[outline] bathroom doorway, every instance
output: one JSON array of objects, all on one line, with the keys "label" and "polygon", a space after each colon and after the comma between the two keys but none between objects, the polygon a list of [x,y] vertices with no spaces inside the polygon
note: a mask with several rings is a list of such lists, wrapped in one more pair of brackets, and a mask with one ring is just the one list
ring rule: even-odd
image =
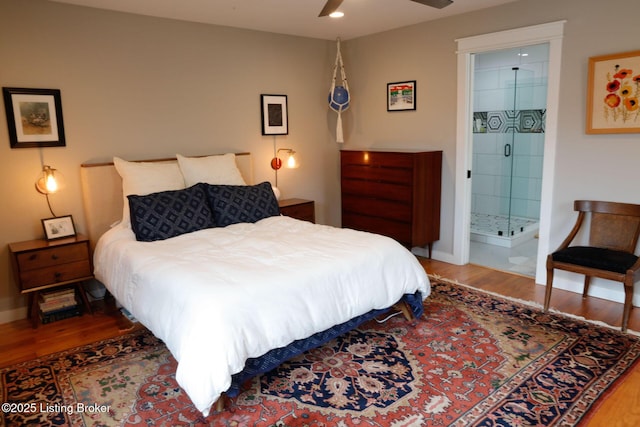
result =
[{"label": "bathroom doorway", "polygon": [[469,262],[535,277],[537,259],[537,239],[539,227],[543,163],[549,52],[548,43],[481,53],[475,55],[473,74],[472,174]]},{"label": "bathroom doorway", "polygon": [[[548,60],[545,123],[543,157],[543,170],[541,184],[539,235],[537,247],[536,283],[544,283],[545,278],[544,259],[550,248],[549,233],[550,229],[557,136],[563,30],[565,20],[463,38],[456,40],[458,48],[458,98],[456,144],[456,163],[454,224],[454,244],[451,262],[458,264],[470,263],[470,232],[472,193],[472,167],[473,117],[475,101],[474,84],[474,63],[479,54],[546,44],[548,48]],[[489,248],[500,248],[496,244]]]}]

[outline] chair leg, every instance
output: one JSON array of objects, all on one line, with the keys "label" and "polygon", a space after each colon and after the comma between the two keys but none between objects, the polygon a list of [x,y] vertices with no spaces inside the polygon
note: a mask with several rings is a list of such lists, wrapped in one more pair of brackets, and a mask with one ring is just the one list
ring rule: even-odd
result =
[{"label": "chair leg", "polygon": [[628,325],[630,314],[632,307],[632,302],[634,291],[634,287],[633,278],[626,278],[624,284],[625,298],[623,311],[622,324],[621,328],[622,332],[626,332]]},{"label": "chair leg", "polygon": [[550,302],[552,287],[552,286],[554,271],[553,267],[549,267],[549,261],[547,261],[547,272],[546,285],[544,303],[544,309],[545,313],[548,310]]},{"label": "chair leg", "polygon": [[588,293],[590,285],[591,276],[586,275],[585,277],[583,291],[583,298],[588,296]]}]

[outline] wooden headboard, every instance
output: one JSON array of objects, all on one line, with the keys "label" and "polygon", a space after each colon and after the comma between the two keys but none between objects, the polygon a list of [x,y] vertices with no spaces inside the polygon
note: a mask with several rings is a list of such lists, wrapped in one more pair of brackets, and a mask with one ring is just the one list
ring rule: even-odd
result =
[{"label": "wooden headboard", "polygon": [[[91,242],[93,248],[100,236],[122,217],[123,201],[122,181],[112,161],[102,163],[85,163],[81,165],[81,179],[86,225],[86,232]],[[236,153],[236,163],[247,185],[253,183],[253,173],[251,153]],[[138,160],[142,162],[177,162],[176,158]]]}]

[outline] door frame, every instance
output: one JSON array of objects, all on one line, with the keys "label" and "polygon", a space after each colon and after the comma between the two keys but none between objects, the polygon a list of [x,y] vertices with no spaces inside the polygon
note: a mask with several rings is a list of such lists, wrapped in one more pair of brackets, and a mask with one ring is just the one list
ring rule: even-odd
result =
[{"label": "door frame", "polygon": [[546,274],[545,266],[545,258],[549,250],[549,237],[556,151],[561,65],[561,56],[563,33],[565,20],[550,23],[457,39],[457,89],[456,172],[455,180],[453,253],[452,262],[460,265],[469,263],[471,198],[471,180],[467,171],[471,171],[472,145],[472,132],[471,123],[473,100],[473,84],[474,54],[478,53],[545,43],[549,43],[549,53],[547,99],[541,203],[538,252],[536,274],[536,283],[544,283]]}]

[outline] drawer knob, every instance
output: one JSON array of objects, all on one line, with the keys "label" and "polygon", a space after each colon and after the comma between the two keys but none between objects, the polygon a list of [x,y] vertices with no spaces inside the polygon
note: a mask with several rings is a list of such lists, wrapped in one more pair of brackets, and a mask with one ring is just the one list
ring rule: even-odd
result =
[{"label": "drawer knob", "polygon": [[54,275],[54,277],[56,281],[60,281],[62,278],[62,274],[59,272],[55,272]]},{"label": "drawer knob", "polygon": [[34,260],[37,258],[37,254],[33,253],[35,254],[31,254],[29,258],[29,260],[33,261]]},{"label": "drawer knob", "polygon": [[57,260],[59,258],[57,254],[54,254],[50,257],[54,260]]}]

